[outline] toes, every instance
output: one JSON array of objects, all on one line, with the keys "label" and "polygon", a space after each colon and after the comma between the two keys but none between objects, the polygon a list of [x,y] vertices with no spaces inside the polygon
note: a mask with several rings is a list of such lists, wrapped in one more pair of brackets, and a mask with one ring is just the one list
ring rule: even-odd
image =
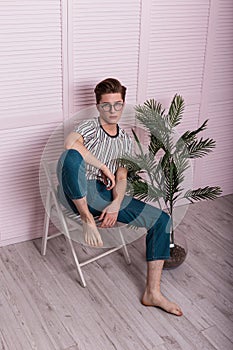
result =
[{"label": "toes", "polygon": [[183,316],[183,312],[180,310],[175,314],[178,316]]},{"label": "toes", "polygon": [[172,313],[178,316],[182,316],[183,314],[182,310],[177,306],[175,310],[170,313]]},{"label": "toes", "polygon": [[85,236],[85,242],[89,245],[95,247],[95,246],[102,247],[103,245],[103,243],[101,237],[97,238],[99,237],[90,237],[87,233]]}]

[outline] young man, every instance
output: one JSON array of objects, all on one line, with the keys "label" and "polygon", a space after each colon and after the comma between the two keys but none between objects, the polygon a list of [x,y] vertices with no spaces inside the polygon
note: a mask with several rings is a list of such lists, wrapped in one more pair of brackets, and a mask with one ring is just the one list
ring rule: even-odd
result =
[{"label": "young man", "polygon": [[169,216],[165,212],[136,199],[125,195],[127,180],[127,169],[119,165],[118,158],[130,152],[132,147],[132,142],[130,138],[118,125],[123,109],[125,101],[126,88],[116,79],[110,78],[102,81],[95,87],[96,103],[99,114],[98,118],[81,122],[73,133],[69,135],[65,143],[66,150],[59,159],[57,171],[59,183],[59,196],[62,203],[80,214],[83,225],[83,230],[86,243],[92,246],[103,246],[102,240],[93,216],[99,216],[100,227],[112,227],[117,221],[147,228],[146,244],[147,278],[146,288],[141,301],[144,306],[157,306],[174,315],[181,316],[183,311],[174,303],[169,301],[161,294],[160,287],[161,276],[164,260],[169,258],[170,228]]}]

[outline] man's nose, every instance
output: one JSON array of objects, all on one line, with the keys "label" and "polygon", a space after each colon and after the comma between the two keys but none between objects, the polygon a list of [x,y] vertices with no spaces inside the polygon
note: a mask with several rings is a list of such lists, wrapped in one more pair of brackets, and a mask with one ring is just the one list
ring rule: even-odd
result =
[{"label": "man's nose", "polygon": [[113,114],[114,112],[114,106],[112,105],[110,105],[110,113]]}]

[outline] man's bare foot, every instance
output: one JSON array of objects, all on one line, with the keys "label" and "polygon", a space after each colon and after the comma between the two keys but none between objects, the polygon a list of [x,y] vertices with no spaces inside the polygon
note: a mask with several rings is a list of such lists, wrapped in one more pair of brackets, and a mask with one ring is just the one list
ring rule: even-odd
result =
[{"label": "man's bare foot", "polygon": [[177,316],[181,316],[184,314],[183,313],[179,306],[176,304],[172,302],[171,302],[167,299],[160,293],[149,294],[146,290],[142,298],[141,303],[145,306],[151,306],[158,307],[169,313],[173,314]]},{"label": "man's bare foot", "polygon": [[84,239],[86,243],[92,246],[102,247],[103,246],[103,242],[101,238],[100,234],[96,226],[96,224],[93,217],[89,217],[91,218],[85,218],[85,221],[83,218],[82,221],[83,227]]}]

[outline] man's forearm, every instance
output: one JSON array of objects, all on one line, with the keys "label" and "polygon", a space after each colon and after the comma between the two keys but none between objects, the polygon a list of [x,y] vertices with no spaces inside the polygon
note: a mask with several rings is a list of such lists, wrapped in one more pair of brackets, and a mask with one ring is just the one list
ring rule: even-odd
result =
[{"label": "man's forearm", "polygon": [[127,179],[117,179],[116,182],[116,184],[113,190],[113,200],[117,202],[119,205],[120,206],[123,199],[124,198],[127,186]]}]

